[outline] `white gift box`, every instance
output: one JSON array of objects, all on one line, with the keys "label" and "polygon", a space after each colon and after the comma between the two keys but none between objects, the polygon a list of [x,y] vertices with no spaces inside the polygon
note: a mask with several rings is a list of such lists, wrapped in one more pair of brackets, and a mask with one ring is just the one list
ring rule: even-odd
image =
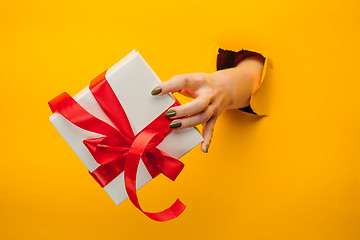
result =
[{"label": "white gift box", "polygon": [[[175,102],[173,95],[155,96],[151,95],[151,91],[156,84],[160,82],[159,78],[139,53],[136,48],[106,72],[106,78],[120,102],[128,118],[134,134],[138,133],[161,114]],[[96,161],[83,143],[83,140],[93,138],[102,137],[102,135],[79,128],[70,122],[59,113],[55,113],[50,116],[50,121],[88,169],[91,173],[100,166]],[[203,141],[201,134],[194,128],[187,128],[185,129],[179,129],[170,132],[158,146],[158,148],[173,157],[178,159],[201,142]],[[84,108],[91,114],[116,128],[100,107],[87,86],[75,96],[73,98]],[[124,180],[124,174],[122,173],[103,188],[117,205],[128,197],[125,187]],[[136,188],[138,189],[143,186],[152,179],[143,162],[141,160],[137,171]]]}]

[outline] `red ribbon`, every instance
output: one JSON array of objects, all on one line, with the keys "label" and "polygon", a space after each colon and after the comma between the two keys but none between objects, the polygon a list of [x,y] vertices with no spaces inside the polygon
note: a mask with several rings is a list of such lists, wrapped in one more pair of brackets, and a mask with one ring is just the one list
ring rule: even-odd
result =
[{"label": "red ribbon", "polygon": [[[136,176],[140,158],[142,159],[150,174],[153,178],[162,173],[169,178],[174,181],[183,168],[183,163],[167,154],[156,147],[171,130],[168,126],[171,121],[162,114],[135,136],[133,132],[125,112],[108,82],[105,77],[106,71],[91,81],[89,88],[99,105],[116,127],[115,128],[90,114],[69,95],[65,92],[48,102],[52,112],[58,112],[75,125],[83,129],[103,135],[104,137],[89,139],[82,141],[100,166],[90,173],[103,188],[124,170],[125,187],[130,200],[138,209],[150,218],[157,221],[168,221],[174,219],[185,210],[185,205],[178,199],[168,208],[160,212],[152,213],[144,211],[139,204],[136,192]],[[177,101],[169,108],[180,104]]]}]

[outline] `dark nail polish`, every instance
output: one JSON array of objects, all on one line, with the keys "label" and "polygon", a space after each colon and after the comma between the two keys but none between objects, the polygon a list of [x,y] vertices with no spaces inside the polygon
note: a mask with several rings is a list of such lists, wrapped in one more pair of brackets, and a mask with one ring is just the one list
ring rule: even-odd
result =
[{"label": "dark nail polish", "polygon": [[174,110],[170,110],[165,113],[165,117],[172,117],[176,115],[176,112]]},{"label": "dark nail polish", "polygon": [[162,92],[162,89],[159,87],[155,88],[154,88],[151,93],[152,95],[156,95]]},{"label": "dark nail polish", "polygon": [[181,127],[182,123],[181,125],[181,122],[173,122],[168,126],[171,128],[176,128]]},{"label": "dark nail polish", "polygon": [[208,153],[208,150],[209,146],[206,146],[206,153]]}]

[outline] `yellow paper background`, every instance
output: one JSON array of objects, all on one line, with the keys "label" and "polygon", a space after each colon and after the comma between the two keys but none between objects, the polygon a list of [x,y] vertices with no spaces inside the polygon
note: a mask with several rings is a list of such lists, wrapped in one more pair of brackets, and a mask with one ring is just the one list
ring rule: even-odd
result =
[{"label": "yellow paper background", "polygon": [[[263,1],[11,1],[3,2],[0,9],[1,136],[0,186],[0,239],[278,239],[329,239],[353,240],[360,239],[359,87],[360,81],[358,73],[360,32],[359,1],[352,0],[336,1]],[[89,175],[85,167],[47,119],[51,112],[46,102],[65,90],[73,96],[94,77],[136,48],[163,81],[176,74],[215,71],[216,57],[216,46],[231,49],[248,48],[267,52],[273,61],[273,68],[265,82],[267,91],[260,103],[270,107],[270,116],[259,120],[238,111],[226,112],[217,122],[213,140],[208,154],[203,154],[198,147],[183,157],[186,167],[175,183],[160,176],[139,191],[141,204],[148,210],[160,210],[168,206],[178,197],[186,203],[188,209],[177,219],[164,223],[151,222],[127,200],[117,207]]]}]

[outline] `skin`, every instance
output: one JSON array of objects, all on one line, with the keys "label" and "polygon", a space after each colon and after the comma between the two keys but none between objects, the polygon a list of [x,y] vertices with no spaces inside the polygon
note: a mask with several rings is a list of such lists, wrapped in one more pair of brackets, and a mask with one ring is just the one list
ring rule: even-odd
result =
[{"label": "skin", "polygon": [[201,145],[201,150],[206,153],[210,145],[215,124],[222,112],[228,109],[236,109],[248,106],[250,102],[250,97],[256,90],[260,83],[263,66],[263,61],[257,57],[250,57],[243,60],[235,67],[222,70],[211,73],[195,73],[176,75],[169,80],[156,85],[154,88],[160,87],[162,90],[157,96],[176,92],[195,99],[180,106],[174,107],[170,109],[175,111],[176,115],[169,118],[176,122],[181,122],[179,129],[183,128],[192,127],[203,124],[203,134],[204,140]]}]

